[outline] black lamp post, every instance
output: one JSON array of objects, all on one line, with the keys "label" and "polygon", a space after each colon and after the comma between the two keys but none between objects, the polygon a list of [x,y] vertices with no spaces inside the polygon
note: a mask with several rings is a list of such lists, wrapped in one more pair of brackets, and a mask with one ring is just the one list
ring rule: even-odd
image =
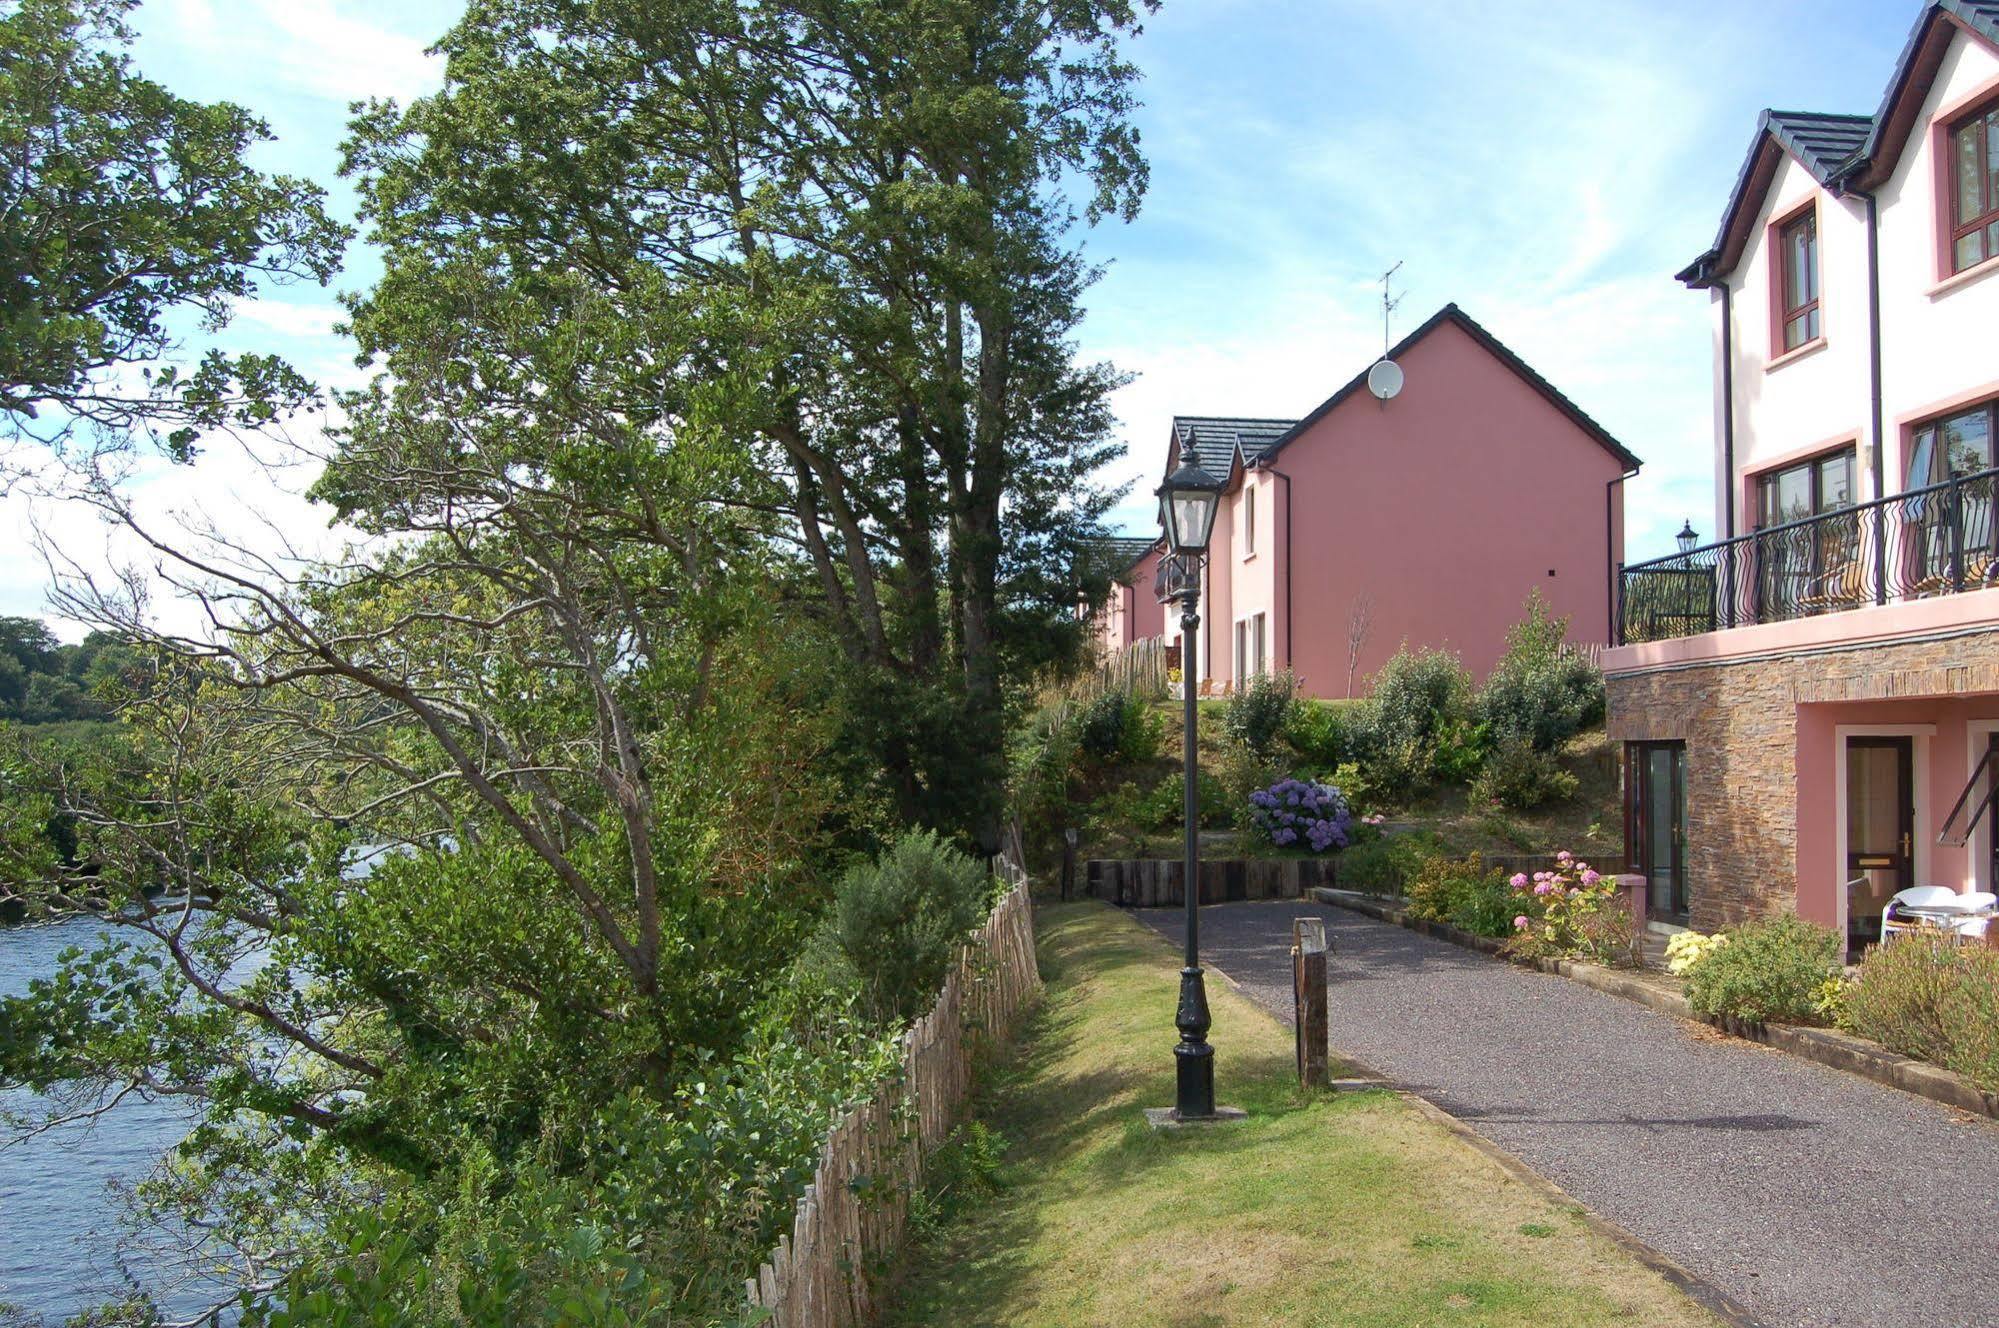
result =
[{"label": "black lamp post", "polygon": [[1696,546],[1698,542],[1698,536],[1691,526],[1690,519],[1683,522],[1683,528],[1675,537],[1679,552],[1683,555],[1691,552]]},{"label": "black lamp post", "polygon": [[1216,1114],[1212,1047],[1205,1041],[1211,1022],[1199,960],[1198,906],[1199,899],[1198,807],[1196,709],[1197,677],[1196,639],[1200,563],[1208,547],[1223,482],[1201,469],[1190,438],[1183,438],[1180,464],[1157,490],[1169,552],[1178,561],[1181,573],[1176,596],[1181,602],[1184,741],[1183,763],[1185,839],[1184,858],[1185,954],[1176,1020],[1181,1039],[1176,1048],[1176,1094],[1174,1116],[1182,1120],[1212,1119]]}]

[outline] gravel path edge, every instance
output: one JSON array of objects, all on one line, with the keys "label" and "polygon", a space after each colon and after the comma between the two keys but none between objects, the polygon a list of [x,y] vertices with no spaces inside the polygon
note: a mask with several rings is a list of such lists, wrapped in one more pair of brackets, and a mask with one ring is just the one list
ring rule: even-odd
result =
[{"label": "gravel path edge", "polygon": [[[1963,1076],[1933,1064],[1896,1053],[1873,1041],[1836,1030],[1783,1024],[1751,1025],[1731,1022],[1724,1028],[1729,1034],[1967,1112],[1999,1120],[1999,1094],[1985,1092]],[[1524,961],[1502,954],[1501,942],[1410,915],[1405,909],[1353,892],[1321,887],[1311,890],[1314,901],[1380,920],[1499,959],[1562,977],[1674,1017],[1712,1024],[1695,1013],[1681,994],[1662,983],[1599,965],[1561,960]]]}]

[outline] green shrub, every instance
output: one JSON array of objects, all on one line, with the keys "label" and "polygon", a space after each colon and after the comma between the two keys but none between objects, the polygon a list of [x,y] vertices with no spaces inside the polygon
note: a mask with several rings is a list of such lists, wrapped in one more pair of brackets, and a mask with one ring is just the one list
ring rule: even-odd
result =
[{"label": "green shrub", "polygon": [[1228,697],[1223,716],[1224,731],[1233,742],[1260,756],[1268,756],[1286,730],[1295,709],[1295,677],[1288,671],[1256,675]]},{"label": "green shrub", "polygon": [[1505,938],[1515,933],[1514,919],[1521,911],[1521,902],[1503,870],[1486,868],[1480,855],[1475,854],[1459,859],[1437,856],[1423,860],[1408,880],[1405,890],[1412,915],[1449,925],[1472,934],[1495,938]]},{"label": "green shrub", "polygon": [[1357,842],[1340,853],[1337,864],[1337,883],[1342,888],[1375,894],[1396,895],[1403,894],[1409,881],[1425,862],[1440,853],[1442,840],[1434,833],[1425,831],[1382,836],[1369,842]]},{"label": "green shrub", "polygon": [[1999,951],[1919,936],[1906,936],[1868,951],[1856,977],[1845,985],[1842,1026],[1902,1054],[1920,1058],[1966,1076],[1986,1092],[1999,1092]]},{"label": "green shrub", "polygon": [[1569,619],[1552,617],[1538,590],[1529,596],[1526,619],[1508,631],[1508,650],[1476,696],[1473,709],[1495,743],[1521,742],[1547,753],[1555,751],[1572,736],[1603,721],[1605,710],[1605,689],[1601,670],[1586,659],[1563,650]]},{"label": "green shrub", "polygon": [[1083,755],[1100,762],[1112,760],[1119,756],[1127,714],[1124,694],[1107,690],[1092,697],[1077,709],[1075,721],[1077,744]]},{"label": "green shrub", "polygon": [[1516,810],[1531,810],[1548,804],[1569,801],[1577,795],[1580,785],[1577,776],[1563,769],[1554,754],[1536,749],[1523,740],[1510,739],[1493,752],[1472,784],[1474,798]]},{"label": "green shrub", "polygon": [[1053,827],[1068,823],[1070,784],[1078,758],[1075,722],[1056,707],[1038,712],[1012,736],[1008,747],[1009,787],[1015,809],[1026,824]]},{"label": "green shrub", "polygon": [[1492,749],[1489,725],[1461,718],[1447,721],[1438,733],[1431,759],[1431,771],[1442,782],[1461,785],[1470,784],[1481,772]]},{"label": "green shrub", "polygon": [[1110,689],[1093,696],[1076,710],[1074,721],[1077,747],[1083,755],[1100,764],[1114,763],[1141,764],[1158,757],[1166,730],[1166,718],[1134,693]]},{"label": "green shrub", "polygon": [[[1176,771],[1138,799],[1136,814],[1140,827],[1153,831],[1176,830],[1183,826],[1184,773]],[[1213,773],[1203,768],[1198,776],[1200,826],[1205,829],[1225,829],[1232,821],[1232,808],[1226,790]]]},{"label": "green shrub", "polygon": [[1375,736],[1381,748],[1415,747],[1426,756],[1446,726],[1467,714],[1472,693],[1471,678],[1456,655],[1435,648],[1412,653],[1404,648],[1391,658],[1374,678],[1372,695]]},{"label": "green shrub", "polygon": [[[1230,745],[1214,763],[1214,774],[1228,813],[1228,825],[1237,826],[1246,825],[1250,795],[1285,778],[1289,772],[1284,764],[1272,756],[1259,754],[1247,747]],[[1207,791],[1203,784],[1203,819],[1205,824]]]},{"label": "green shrub", "polygon": [[1686,971],[1686,997],[1696,1012],[1711,1018],[1730,1017],[1753,1023],[1814,1023],[1818,1017],[1814,1004],[1824,980],[1839,973],[1843,948],[1839,937],[1832,930],[1789,915],[1757,921],[1728,933],[1728,942],[1707,952]]},{"label": "green shrub", "polygon": [[1427,788],[1429,756],[1412,744],[1376,748],[1358,760],[1345,762],[1335,768],[1333,782],[1346,792],[1353,807],[1370,811],[1407,804]]},{"label": "green shrub", "polygon": [[1361,707],[1322,703],[1301,699],[1294,704],[1284,736],[1296,752],[1317,770],[1330,771],[1354,755],[1355,712]]},{"label": "green shrub", "polygon": [[925,1011],[935,998],[960,944],[980,923],[994,894],[994,884],[986,866],[928,832],[907,834],[876,862],[853,867],[840,879],[816,949],[828,967],[851,971],[864,1012],[883,1022],[906,1020]]}]

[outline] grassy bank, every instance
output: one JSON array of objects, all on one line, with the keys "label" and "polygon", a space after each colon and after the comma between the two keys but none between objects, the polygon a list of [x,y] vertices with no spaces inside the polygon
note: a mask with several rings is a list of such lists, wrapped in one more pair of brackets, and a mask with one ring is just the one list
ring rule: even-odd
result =
[{"label": "grassy bank", "polygon": [[936,1228],[916,1252],[897,1325],[1031,1325],[1035,1328],[1223,1328],[1227,1325],[1485,1325],[1710,1324],[1716,1322],[1655,1273],[1449,1131],[1389,1093],[1304,1095],[1294,1084],[1290,1033],[1220,981],[1211,984],[1222,1101],[1250,1109],[1250,1121],[1209,1131],[1161,1135],[1143,1125],[1140,1107],[1169,1103],[1176,959],[1159,937],[1101,904],[1045,907],[1038,920],[1050,990],[1017,1055],[980,1097],[979,1119],[1007,1142],[993,1194]]},{"label": "grassy bank", "polygon": [[[1446,854],[1551,854],[1564,847],[1585,857],[1606,860],[1622,854],[1622,804],[1617,775],[1616,749],[1599,727],[1572,738],[1559,753],[1560,765],[1578,778],[1577,797],[1531,811],[1516,811],[1477,802],[1463,786],[1435,786],[1405,805],[1386,808],[1356,806],[1356,812],[1384,810],[1395,824],[1436,833]],[[1126,783],[1143,792],[1177,776],[1182,764],[1181,711],[1178,702],[1156,706],[1168,721],[1158,758],[1138,766],[1117,766],[1085,772],[1071,815],[1081,832],[1082,857],[1177,857],[1182,840],[1177,826],[1161,831],[1142,831],[1105,806],[1104,797]],[[1229,751],[1223,725],[1224,701],[1199,702],[1198,747],[1202,770],[1219,770]],[[1236,851],[1244,855],[1287,855],[1243,835]],[[1297,773],[1325,777],[1330,773],[1299,757]],[[1340,706],[1352,703],[1306,701],[1300,704]]]}]

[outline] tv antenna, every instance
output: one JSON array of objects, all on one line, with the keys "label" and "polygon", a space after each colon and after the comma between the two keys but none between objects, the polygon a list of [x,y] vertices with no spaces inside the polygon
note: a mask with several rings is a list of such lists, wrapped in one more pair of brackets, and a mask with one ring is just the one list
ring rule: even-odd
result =
[{"label": "tv antenna", "polygon": [[1380,282],[1383,288],[1382,297],[1384,339],[1384,359],[1392,347],[1390,320],[1392,313],[1402,301],[1402,296],[1391,297],[1391,282],[1393,277],[1403,264],[1403,260],[1398,260],[1395,265],[1382,275]]},{"label": "tv antenna", "polygon": [[1404,383],[1404,371],[1387,356],[1392,348],[1391,316],[1403,297],[1391,295],[1391,279],[1404,263],[1399,261],[1381,276],[1384,343],[1384,356],[1370,368],[1366,376],[1367,387],[1385,409],[1386,403],[1400,392]]}]

